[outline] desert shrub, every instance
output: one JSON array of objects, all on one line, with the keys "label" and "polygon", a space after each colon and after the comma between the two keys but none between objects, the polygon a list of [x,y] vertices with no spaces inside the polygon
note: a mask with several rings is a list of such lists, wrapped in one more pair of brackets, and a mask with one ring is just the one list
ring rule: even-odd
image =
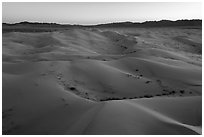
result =
[{"label": "desert shrub", "polygon": [[174,94],[177,92],[173,91],[170,93]]},{"label": "desert shrub", "polygon": [[151,82],[152,81],[146,81],[145,83],[147,84]]},{"label": "desert shrub", "polygon": [[184,90],[180,90],[180,93],[183,94],[184,94],[185,91]]},{"label": "desert shrub", "polygon": [[145,98],[150,98],[154,96],[151,95],[144,95]]},{"label": "desert shrub", "polygon": [[75,87],[71,87],[68,89],[72,90],[76,90],[76,88]]}]

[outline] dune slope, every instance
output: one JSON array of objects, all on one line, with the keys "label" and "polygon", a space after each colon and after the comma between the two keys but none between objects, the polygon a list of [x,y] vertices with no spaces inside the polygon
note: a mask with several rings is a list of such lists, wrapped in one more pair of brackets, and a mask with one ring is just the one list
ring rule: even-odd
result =
[{"label": "dune slope", "polygon": [[[183,30],[163,28],[165,29],[140,29],[136,30],[122,29],[104,30],[94,29],[72,29],[63,31],[34,33],[23,33],[17,32],[3,33],[2,78],[2,134],[9,134],[26,135],[41,134],[57,135],[60,134],[88,134],[103,135],[138,134],[142,135],[163,134],[201,134],[202,124],[202,76],[201,78],[202,71],[201,54],[200,49],[202,45],[198,39],[196,44],[195,40],[200,38],[198,30]],[[180,51],[172,44],[177,42],[180,44]]]}]

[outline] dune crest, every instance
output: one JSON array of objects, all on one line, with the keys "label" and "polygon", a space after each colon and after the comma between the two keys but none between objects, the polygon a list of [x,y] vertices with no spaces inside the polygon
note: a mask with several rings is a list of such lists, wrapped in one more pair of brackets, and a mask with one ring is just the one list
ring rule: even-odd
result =
[{"label": "dune crest", "polygon": [[3,33],[2,57],[3,61],[2,66],[2,112],[3,134],[8,134],[27,135],[33,134],[37,135],[54,134],[74,134],[123,135],[127,134],[134,135],[138,134],[140,135],[177,134],[181,135],[188,134],[202,134],[202,51],[201,34],[200,29],[162,28],[139,28],[135,29],[123,28],[105,28],[101,29],[83,28],[69,28],[71,29],[49,32],[38,32],[34,33],[14,32]]}]

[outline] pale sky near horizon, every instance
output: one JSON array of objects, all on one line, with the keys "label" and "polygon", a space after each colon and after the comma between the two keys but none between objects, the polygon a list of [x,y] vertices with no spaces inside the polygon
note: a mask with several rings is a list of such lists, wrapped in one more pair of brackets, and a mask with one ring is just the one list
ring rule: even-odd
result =
[{"label": "pale sky near horizon", "polygon": [[165,19],[169,20],[188,19],[202,19],[202,14],[201,3],[197,2],[162,2],[164,3],[158,2],[138,2],[126,3],[122,2],[112,3],[107,2],[99,3],[93,3],[88,2],[84,3],[75,2],[77,3],[65,2],[31,2],[2,2],[2,21],[8,23],[15,23],[24,21],[37,22],[49,22],[65,24],[94,24],[116,22],[121,22],[125,21],[140,22],[155,20],[160,20]]}]

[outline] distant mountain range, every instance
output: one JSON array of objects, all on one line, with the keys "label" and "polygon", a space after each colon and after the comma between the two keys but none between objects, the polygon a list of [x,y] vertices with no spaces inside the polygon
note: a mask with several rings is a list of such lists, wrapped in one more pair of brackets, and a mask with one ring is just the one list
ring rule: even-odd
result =
[{"label": "distant mountain range", "polygon": [[66,24],[48,23],[30,22],[24,21],[26,22],[14,23],[15,24],[4,23],[2,24],[2,28],[3,32],[16,31],[36,31],[34,32],[43,31],[52,31],[60,29],[72,28],[74,27],[78,28],[82,27],[82,28],[86,27],[90,28],[94,27],[95,28],[108,28],[129,27],[170,27],[195,26],[201,28],[202,28],[202,20],[198,19],[195,19],[191,20],[179,20],[173,21],[169,20],[151,21],[141,22],[143,23],[135,22],[119,22],[103,24],[91,25],[76,25]]},{"label": "distant mountain range", "polygon": [[95,26],[102,27],[160,27],[177,26],[202,26],[202,20],[195,19],[193,20],[179,20],[173,21],[169,20],[153,21],[148,21],[141,23],[125,22],[117,23],[101,24]]},{"label": "distant mountain range", "polygon": [[66,24],[48,23],[30,22],[25,21],[23,22],[13,24],[3,23],[3,25],[12,25],[10,26],[17,25],[31,25],[44,26],[48,26],[61,27],[59,26],[68,27],[74,26],[89,27],[155,27],[172,26],[201,26],[202,24],[202,20],[198,19],[194,19],[192,20],[179,20],[173,21],[169,20],[151,21],[146,21],[141,23],[137,22],[118,22],[102,24],[92,25],[74,25]]}]

